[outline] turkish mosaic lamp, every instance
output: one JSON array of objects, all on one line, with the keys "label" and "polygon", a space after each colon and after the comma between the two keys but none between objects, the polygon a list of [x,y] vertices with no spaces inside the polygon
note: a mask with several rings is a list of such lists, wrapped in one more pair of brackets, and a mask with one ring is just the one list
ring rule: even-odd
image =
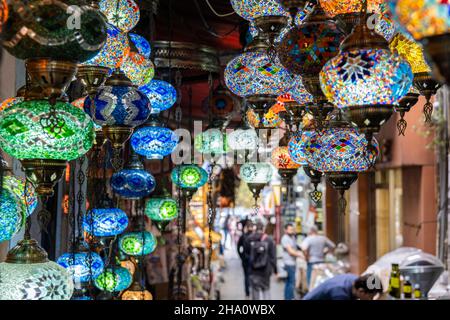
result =
[{"label": "turkish mosaic lamp", "polygon": [[113,237],[118,235],[122,233],[127,228],[128,224],[128,218],[126,214],[123,210],[116,208],[104,208],[100,209],[93,209],[88,212],[83,218],[83,229],[90,234],[96,237]]},{"label": "turkish mosaic lamp", "polygon": [[298,169],[302,166],[295,162],[294,162],[288,150],[288,146],[279,146],[273,150],[271,158],[273,166],[278,170],[278,172],[282,179],[285,184],[289,184],[292,179],[297,173]]},{"label": "turkish mosaic lamp", "polygon": [[170,197],[162,196],[157,196],[149,198],[146,202],[145,211],[146,216],[153,221],[158,222],[169,222],[173,220],[177,217],[179,213],[179,209],[177,201]]},{"label": "turkish mosaic lamp", "polygon": [[123,234],[119,239],[118,245],[121,251],[127,255],[136,257],[151,254],[155,249],[157,244],[156,239],[153,234],[147,231],[138,231],[134,232],[128,232]]},{"label": "turkish mosaic lamp", "polygon": [[101,258],[97,253],[88,251],[77,251],[75,252],[70,252],[62,254],[56,261],[61,267],[65,268],[72,277],[75,284],[85,283],[90,281],[96,278],[103,272],[104,266],[103,260]]},{"label": "turkish mosaic lamp", "polygon": [[94,280],[95,287],[103,291],[112,292],[118,292],[122,291],[126,289],[131,285],[132,281],[132,276],[129,271],[125,268],[116,265],[114,266],[110,266],[106,267],[104,271]]},{"label": "turkish mosaic lamp", "polygon": [[181,188],[184,196],[191,198],[196,191],[201,187],[207,183],[209,177],[207,171],[197,165],[193,164],[183,164],[177,166],[172,170],[171,175],[171,179],[173,183]]},{"label": "turkish mosaic lamp", "polygon": [[229,150],[227,140],[227,136],[218,129],[216,128],[211,128],[195,136],[194,141],[194,148],[199,152],[203,154],[210,154],[219,155],[227,153]]},{"label": "turkish mosaic lamp", "polygon": [[136,25],[139,21],[140,17],[140,11],[138,6],[135,1],[131,0],[101,0],[99,4],[100,10],[107,18],[109,23],[120,29],[123,32],[128,32],[132,30]]},{"label": "turkish mosaic lamp", "polygon": [[273,172],[273,167],[269,163],[261,162],[249,162],[242,165],[240,169],[240,178],[245,182],[246,182],[256,201],[257,200],[262,189],[269,183],[272,178]]},{"label": "turkish mosaic lamp", "polygon": [[174,105],[177,99],[177,93],[175,88],[169,83],[165,81],[161,80],[154,79],[138,88],[143,93],[149,98],[151,107],[151,114],[157,114],[170,108]]},{"label": "turkish mosaic lamp", "polygon": [[139,35],[135,33],[128,33],[129,41],[132,46],[136,49],[138,54],[142,55],[144,58],[149,59],[151,54],[151,46],[149,42],[142,36]]},{"label": "turkish mosaic lamp", "polygon": [[154,76],[155,72],[154,66],[151,60],[138,53],[134,52],[130,52],[128,56],[124,61],[120,68],[124,73],[131,81],[135,86],[142,86],[146,84],[151,81]]}]

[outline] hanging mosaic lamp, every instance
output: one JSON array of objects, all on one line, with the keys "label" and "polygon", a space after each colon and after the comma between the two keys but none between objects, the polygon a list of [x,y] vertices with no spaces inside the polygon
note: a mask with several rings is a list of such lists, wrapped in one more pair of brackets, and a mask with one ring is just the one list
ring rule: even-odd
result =
[{"label": "hanging mosaic lamp", "polygon": [[75,285],[88,282],[98,277],[102,273],[104,269],[104,265],[103,261],[99,255],[95,252],[89,251],[86,243],[83,243],[77,248],[75,252],[70,252],[62,254],[56,261],[60,266],[67,270],[72,277],[73,281]]},{"label": "hanging mosaic lamp", "polygon": [[140,17],[140,11],[138,6],[135,1],[131,0],[101,0],[99,4],[100,10],[107,18],[109,23],[120,29],[123,32],[128,32],[134,28],[139,21]]},{"label": "hanging mosaic lamp", "polygon": [[358,24],[351,35],[347,37],[341,45],[341,49],[339,55],[327,62],[320,73],[321,88],[330,102],[340,108],[347,108],[351,121],[358,126],[360,132],[366,134],[370,148],[373,134],[379,132],[381,126],[391,117],[396,103],[409,92],[412,84],[413,76],[410,65],[397,54],[390,52],[388,44],[384,38],[368,28],[367,24]]},{"label": "hanging mosaic lamp", "polygon": [[[5,175],[2,180],[3,184],[3,188],[13,193],[21,207],[20,212],[22,212],[25,218],[31,215],[38,206],[38,200],[33,186],[28,183],[27,189],[25,195],[25,179],[16,176],[10,175]],[[6,168],[5,171],[9,171]]]},{"label": "hanging mosaic lamp", "polygon": [[120,250],[127,255],[132,256],[138,256],[147,255],[151,253],[155,250],[156,246],[156,239],[153,234],[147,231],[137,231],[135,232],[128,232],[123,234],[119,239],[119,243],[118,245]]},{"label": "hanging mosaic lamp", "polygon": [[139,35],[135,33],[128,33],[129,38],[129,42],[133,45],[136,50],[138,54],[142,55],[144,58],[149,59],[151,54],[151,48],[150,44],[144,37]]},{"label": "hanging mosaic lamp", "polygon": [[255,111],[251,109],[247,110],[246,115],[247,123],[252,127],[256,129],[274,129],[280,126],[282,122],[282,119],[279,114],[274,112],[274,108],[273,110],[272,107],[263,115],[262,122],[260,119],[259,115]]},{"label": "hanging mosaic lamp", "polygon": [[90,234],[96,237],[113,237],[118,235],[122,233],[127,228],[128,224],[128,218],[126,214],[123,210],[116,208],[110,208],[106,209],[93,209],[87,212],[87,214],[83,216],[83,229]]},{"label": "hanging mosaic lamp", "polygon": [[[73,16],[73,11],[66,9],[74,2],[66,0],[57,1],[32,0],[28,1],[16,1],[9,8],[9,14],[8,23],[3,25],[2,38],[2,46],[12,55],[19,59],[40,58],[50,58],[54,60],[83,62],[93,57],[100,51],[104,44],[107,36],[106,22],[102,14],[90,6],[82,5],[84,1],[79,1],[77,11],[77,20]],[[68,23],[72,27],[68,29]]]},{"label": "hanging mosaic lamp", "polygon": [[289,184],[292,179],[297,173],[298,169],[302,166],[295,162],[294,162],[289,153],[287,146],[279,146],[273,150],[271,160],[272,158],[272,163],[274,167],[278,169],[278,172],[282,179],[285,184]]},{"label": "hanging mosaic lamp", "polygon": [[127,269],[117,265],[116,265],[106,267],[104,271],[94,280],[95,287],[103,291],[112,292],[118,292],[122,291],[126,289],[131,285],[132,281],[132,277],[130,273]]},{"label": "hanging mosaic lamp", "polygon": [[136,153],[133,153],[129,163],[125,168],[113,174],[110,181],[113,192],[119,196],[126,199],[132,199],[136,200],[147,196],[154,191],[156,184],[155,178],[148,172],[144,170],[144,166]]},{"label": "hanging mosaic lamp", "polygon": [[426,102],[423,108],[423,112],[425,116],[425,123],[431,123],[432,119],[433,105],[430,100],[432,96],[436,94],[438,89],[442,86],[434,79],[432,77],[431,73],[423,72],[425,73],[419,73],[414,75],[414,79],[413,84],[415,88],[419,91],[420,95],[425,96]]},{"label": "hanging mosaic lamp", "polygon": [[7,241],[11,239],[14,235],[18,233],[24,224],[25,217],[25,213],[21,211],[20,203],[17,202],[17,199],[13,193],[14,192],[9,191],[4,183],[2,190],[0,194],[0,242]]},{"label": "hanging mosaic lamp", "polygon": [[290,139],[288,143],[288,150],[291,160],[301,166],[309,165],[308,164],[306,149],[307,144],[309,140],[313,133],[313,130],[300,130],[293,133],[292,134]]},{"label": "hanging mosaic lamp", "polygon": [[172,170],[171,175],[171,179],[173,183],[181,188],[184,196],[189,200],[197,190],[204,185],[205,185],[208,180],[208,173],[202,168],[197,165],[193,164],[183,164],[177,166]]},{"label": "hanging mosaic lamp", "polygon": [[211,128],[195,136],[194,141],[194,148],[199,152],[203,154],[217,155],[226,154],[229,150],[227,140],[227,136],[220,131],[222,130],[215,128]]},{"label": "hanging mosaic lamp", "polygon": [[146,95],[139,91],[125,75],[121,72],[116,72],[109,78],[93,99],[89,97],[85,100],[85,111],[91,116],[95,123],[103,127],[103,132],[106,137],[111,143],[114,149],[120,150],[124,144],[130,137],[133,131],[134,127],[141,125],[147,120],[150,114],[150,104]]},{"label": "hanging mosaic lamp", "polygon": [[172,107],[175,103],[177,99],[177,93],[175,88],[169,83],[165,81],[154,79],[139,88],[140,91],[147,95],[149,99],[151,107],[151,114],[157,114]]},{"label": "hanging mosaic lamp", "polygon": [[134,132],[131,138],[131,145],[133,150],[138,154],[144,156],[148,159],[155,159],[160,160],[169,155],[174,151],[179,141],[179,137],[171,129],[164,127],[162,123],[157,118],[153,116],[145,126],[138,129]]},{"label": "hanging mosaic lamp", "polygon": [[66,166],[66,162],[77,158],[85,154],[92,147],[95,136],[91,119],[82,111],[67,103],[57,102],[53,106],[46,100],[33,100],[22,102],[6,110],[0,114],[0,146],[5,152],[21,161],[28,179],[32,183],[39,195],[53,195],[53,185],[61,178]]},{"label": "hanging mosaic lamp", "polygon": [[213,91],[211,98],[209,101],[209,108],[213,117],[213,121],[222,121],[223,123],[231,118],[235,109],[239,102],[235,96],[220,83]]},{"label": "hanging mosaic lamp", "polygon": [[258,146],[259,140],[258,134],[257,134],[256,130],[247,126],[243,126],[234,130],[228,135],[227,142],[230,149],[235,151],[244,150],[256,150]]},{"label": "hanging mosaic lamp", "polygon": [[146,84],[151,81],[155,73],[154,66],[151,60],[135,52],[130,52],[128,56],[124,61],[120,68],[124,73],[132,82],[136,86],[142,86]]},{"label": "hanging mosaic lamp", "polygon": [[25,239],[20,241],[16,246],[9,251],[5,262],[0,263],[1,284],[0,287],[0,300],[68,300],[71,298],[74,288],[72,280],[68,272],[56,263],[48,260],[46,251],[40,247],[35,239]]},{"label": "hanging mosaic lamp", "polygon": [[417,40],[421,42],[424,46],[426,53],[434,63],[433,68],[436,78],[450,84],[450,13],[448,1],[442,0],[425,0],[421,1],[409,0],[388,0],[389,7],[393,17],[399,24]]},{"label": "hanging mosaic lamp", "polygon": [[310,180],[314,187],[314,190],[309,193],[310,199],[317,203],[322,200],[322,192],[318,190],[318,186],[323,176],[323,173],[319,171],[312,168],[311,166],[307,165],[303,165],[303,169],[305,173],[310,179]]},{"label": "hanging mosaic lamp", "polygon": [[139,301],[146,300],[153,300],[153,296],[152,295],[149,291],[144,289],[137,281],[133,282],[129,289],[124,292],[121,296],[121,300],[141,300]]},{"label": "hanging mosaic lamp", "polygon": [[163,231],[169,222],[177,218],[179,213],[178,205],[176,200],[175,200],[168,195],[166,196],[157,196],[149,198],[146,202],[145,209],[145,215],[153,221],[157,226],[160,231]]},{"label": "hanging mosaic lamp", "polygon": [[307,110],[306,107],[306,103],[300,103],[290,94],[285,94],[278,97],[277,100],[278,100],[277,104],[282,105],[284,110],[278,113],[281,118],[282,118],[289,128],[295,127],[298,128],[300,127]]},{"label": "hanging mosaic lamp", "polygon": [[248,186],[253,195],[256,202],[262,189],[269,183],[272,178],[273,171],[272,167],[269,163],[261,162],[249,162],[242,165],[240,169],[240,177]]},{"label": "hanging mosaic lamp", "polygon": [[418,102],[420,94],[420,92],[413,87],[412,88],[395,106],[395,111],[400,114],[400,118],[397,123],[397,127],[399,132],[399,135],[401,135],[405,136],[406,129],[407,127],[407,123],[405,119],[404,120],[405,113],[410,111],[413,106]]}]

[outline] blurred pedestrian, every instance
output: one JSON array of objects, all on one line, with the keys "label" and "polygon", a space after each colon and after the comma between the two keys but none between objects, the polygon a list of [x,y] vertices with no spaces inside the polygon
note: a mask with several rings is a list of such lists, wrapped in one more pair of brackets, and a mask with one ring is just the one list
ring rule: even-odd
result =
[{"label": "blurred pedestrian", "polygon": [[247,238],[252,234],[253,230],[253,226],[251,220],[246,220],[242,222],[243,226],[243,232],[238,241],[237,246],[237,250],[242,263],[242,266],[244,274],[244,286],[246,299],[250,299],[250,286],[249,271],[250,273],[249,266],[249,261],[250,257],[245,253],[244,249],[244,245]]},{"label": "blurred pedestrian", "polygon": [[297,257],[303,257],[302,253],[299,249],[297,244],[296,235],[295,229],[293,223],[287,223],[284,228],[284,234],[281,239],[281,243],[283,250],[282,256],[285,269],[287,273],[286,283],[285,281],[284,298],[286,300],[293,300],[295,297],[296,273],[296,263]]}]

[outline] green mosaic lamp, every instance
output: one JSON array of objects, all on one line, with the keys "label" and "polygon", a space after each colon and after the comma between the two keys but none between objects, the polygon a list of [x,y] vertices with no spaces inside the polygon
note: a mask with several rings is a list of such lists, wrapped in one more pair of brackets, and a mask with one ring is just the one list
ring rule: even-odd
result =
[{"label": "green mosaic lamp", "polygon": [[121,251],[127,255],[137,257],[150,254],[155,250],[156,246],[156,239],[153,234],[147,231],[138,231],[134,232],[128,232],[122,235],[119,240],[119,247]]},{"label": "green mosaic lamp", "polygon": [[180,187],[184,196],[188,199],[192,198],[193,194],[208,181],[208,173],[202,168],[197,165],[193,164],[184,164],[175,167],[172,171],[171,176],[172,182],[176,185]]},{"label": "green mosaic lamp", "polygon": [[36,189],[37,193],[42,196],[51,196],[53,192],[53,187],[62,176],[68,161],[76,159],[89,151],[93,144],[95,135],[92,121],[88,115],[81,110],[65,102],[57,101],[54,105],[46,100],[26,100],[3,111],[0,115],[0,146],[6,153],[20,160],[28,178]]},{"label": "green mosaic lamp", "polygon": [[179,213],[179,207],[177,201],[172,198],[168,195],[161,196],[152,197],[146,201],[145,212],[146,216],[152,220],[160,231],[164,230],[168,223],[177,218]]}]

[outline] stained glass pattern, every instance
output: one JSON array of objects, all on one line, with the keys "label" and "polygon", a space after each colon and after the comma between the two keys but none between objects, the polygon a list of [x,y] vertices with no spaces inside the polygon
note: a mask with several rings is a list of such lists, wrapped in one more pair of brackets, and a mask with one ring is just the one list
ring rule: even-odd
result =
[{"label": "stained glass pattern", "polygon": [[272,153],[272,164],[278,169],[297,169],[301,166],[299,164],[293,161],[288,151],[288,147],[286,146],[282,146],[275,148]]},{"label": "stained glass pattern", "polygon": [[13,97],[5,100],[0,104],[0,111],[2,111],[6,109],[19,103],[24,101],[24,98],[22,97]]},{"label": "stained glass pattern", "polygon": [[149,42],[143,37],[137,34],[133,33],[129,33],[128,35],[130,39],[137,51],[140,55],[144,56],[144,58],[149,59],[151,54],[151,47]]},{"label": "stained glass pattern", "polygon": [[103,0],[99,2],[100,10],[107,18],[109,23],[117,27],[123,32],[127,32],[134,28],[139,21],[140,17],[140,11],[138,6],[135,1],[131,0]]},{"label": "stained glass pattern", "polygon": [[240,169],[240,176],[243,181],[247,183],[259,183],[263,184],[267,183],[271,180],[273,172],[272,166],[268,163],[260,162],[250,162],[242,165]]},{"label": "stained glass pattern", "polygon": [[127,289],[131,285],[132,281],[132,277],[129,271],[125,268],[118,266],[109,266],[95,279],[94,284],[98,289],[105,291],[114,292],[118,292]]},{"label": "stained glass pattern", "polygon": [[354,105],[387,104],[394,104],[409,91],[412,84],[413,75],[409,64],[396,54],[391,54],[388,50],[374,49],[367,50],[354,50],[347,52],[343,52],[326,63],[320,74],[320,81],[322,90],[330,102],[341,108]]},{"label": "stained glass pattern", "polygon": [[238,15],[247,20],[251,20],[263,16],[288,16],[288,14],[280,4],[277,0],[230,0],[232,6],[234,10]]},{"label": "stained glass pattern", "polygon": [[74,287],[71,277],[66,270],[54,262],[50,261],[45,263],[19,264],[11,263],[0,263],[0,300],[69,300],[72,295]]},{"label": "stained glass pattern", "polygon": [[226,135],[222,133],[219,129],[209,129],[197,135],[194,139],[194,148],[201,153],[206,154],[223,154],[229,151],[227,141]]},{"label": "stained glass pattern", "polygon": [[[24,221],[24,216],[20,209],[20,206],[17,202],[17,200],[13,193],[3,188],[2,192],[0,195],[0,243],[9,240],[20,230],[23,225]],[[0,280],[1,283],[1,277]]]},{"label": "stained glass pattern", "polygon": [[22,207],[20,211],[24,217],[31,215],[37,207],[38,203],[37,197],[33,186],[29,183],[27,186],[27,193],[25,197],[25,181],[23,178],[19,178],[15,176],[3,176],[3,186],[4,190],[7,190],[13,193],[16,198],[16,202]]},{"label": "stained glass pattern", "polygon": [[[328,16],[333,17],[337,15],[349,13],[357,13],[361,12],[362,8],[362,0],[318,0],[321,6]],[[368,12],[380,13],[380,5],[384,4],[384,0],[367,0]]]},{"label": "stained glass pattern", "polygon": [[118,172],[112,175],[111,180],[111,187],[114,192],[118,195],[124,198],[137,199],[148,196],[152,192],[153,192],[156,186],[156,182],[154,177],[146,171],[141,169],[123,169]]},{"label": "stained glass pattern", "polygon": [[246,114],[248,124],[254,128],[258,128],[262,127],[267,128],[275,128],[281,125],[282,121],[281,117],[276,113],[274,111],[271,106],[271,108],[264,115],[263,120],[261,125],[260,120],[260,119],[257,113],[256,113],[251,109],[248,110]]},{"label": "stained glass pattern", "polygon": [[112,237],[117,235],[123,232],[127,228],[128,224],[128,218],[126,214],[123,210],[115,208],[110,208],[108,209],[94,209],[89,211],[83,218],[83,226],[84,230],[93,235],[97,237]]},{"label": "stained glass pattern", "polygon": [[156,246],[156,239],[152,233],[145,231],[140,231],[136,232],[130,232],[126,233],[120,237],[119,242],[119,247],[122,252],[130,256],[134,256],[147,255],[151,253],[155,250]]},{"label": "stained glass pattern", "polygon": [[168,128],[162,127],[153,127],[144,127],[140,128],[134,132],[131,138],[131,145],[134,151],[138,154],[144,156],[148,159],[162,159],[166,156],[170,155],[176,147],[180,138],[173,131]]},{"label": "stained glass pattern", "polygon": [[300,165],[308,165],[307,155],[308,156],[306,148],[309,140],[313,133],[312,131],[296,131],[292,136],[288,143],[288,151],[291,157],[292,161]]},{"label": "stained glass pattern", "polygon": [[102,259],[97,253],[93,252],[75,252],[73,253],[65,253],[58,258],[57,263],[68,271],[68,272],[72,277],[74,283],[88,282],[92,279],[94,279],[102,273],[104,268],[104,264]]},{"label": "stained glass pattern", "polygon": [[172,107],[175,103],[177,99],[177,93],[175,88],[169,83],[165,81],[159,80],[153,80],[139,88],[140,91],[147,95],[150,101],[151,107],[151,113],[156,114],[168,109]]},{"label": "stained glass pattern", "polygon": [[311,102],[313,102],[313,97],[305,88],[303,84],[302,79],[300,75],[296,75],[294,78],[293,86],[291,88],[288,93],[292,98],[300,104],[305,105]]},{"label": "stained glass pattern", "polygon": [[390,44],[391,51],[397,53],[410,64],[413,74],[425,72],[431,72],[430,68],[425,60],[423,49],[421,45],[413,39],[408,37],[401,33],[397,33]]},{"label": "stained glass pattern", "polygon": [[130,52],[128,56],[124,61],[120,68],[125,74],[132,82],[135,86],[141,86],[147,84],[153,77],[155,72],[154,67],[152,61],[139,54],[134,52]]},{"label": "stained glass pattern", "polygon": [[92,122],[89,116],[82,111],[67,103],[61,102],[56,102],[56,116],[59,122],[58,127],[53,131],[49,126],[45,126],[51,107],[47,100],[34,100],[32,101],[25,101],[9,108],[0,114],[0,145],[3,150],[12,156],[18,159],[40,159],[73,160],[85,154],[92,147],[95,135]]},{"label": "stained glass pattern", "polygon": [[178,206],[177,201],[171,198],[167,197],[154,197],[148,199],[146,203],[145,209],[145,213],[151,220],[156,221],[169,221],[175,219],[178,215]]},{"label": "stained glass pattern", "polygon": [[196,165],[192,164],[187,164],[185,165],[179,165],[174,168],[171,173],[171,179],[174,184],[183,188],[189,189],[190,188],[198,188],[202,186],[207,182],[208,178],[208,173],[202,168]]},{"label": "stained glass pattern", "polygon": [[228,136],[227,142],[230,149],[235,150],[256,150],[258,145],[259,139],[258,135],[255,129],[249,128],[251,129],[243,129],[239,128],[231,132]]}]

